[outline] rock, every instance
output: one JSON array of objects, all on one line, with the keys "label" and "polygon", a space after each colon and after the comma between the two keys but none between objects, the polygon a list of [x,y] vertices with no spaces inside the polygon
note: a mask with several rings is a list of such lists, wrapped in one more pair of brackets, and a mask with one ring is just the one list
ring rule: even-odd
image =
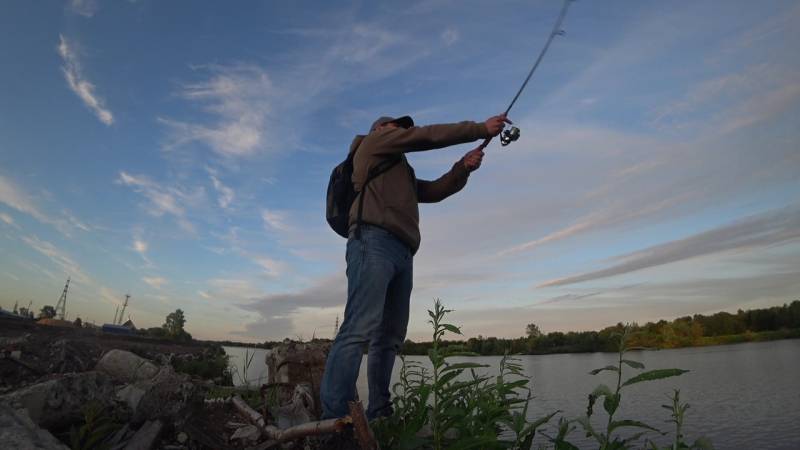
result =
[{"label": "rock", "polygon": [[149,450],[153,448],[161,432],[163,425],[161,421],[157,420],[153,421],[146,421],[131,439],[124,448],[124,450]]},{"label": "rock", "polygon": [[231,441],[236,440],[245,440],[256,441],[260,438],[261,434],[260,430],[254,425],[247,425],[236,430],[230,438]]},{"label": "rock", "polygon": [[148,360],[132,353],[124,350],[113,349],[104,354],[96,366],[96,370],[105,373],[118,380],[130,382],[150,380],[156,376],[159,372],[160,368]]},{"label": "rock", "polygon": [[47,431],[37,426],[31,419],[25,411],[16,411],[9,407],[4,405],[0,405],[0,442],[3,448],[14,449],[47,450],[70,450],[60,442],[51,434]]},{"label": "rock", "polygon": [[134,385],[127,385],[117,390],[116,397],[118,400],[123,402],[135,413],[141,400],[146,393],[146,391]]},{"label": "rock", "polygon": [[185,444],[188,440],[188,435],[184,432],[180,432],[176,437],[177,442],[181,444]]},{"label": "rock", "polygon": [[25,409],[33,422],[40,426],[47,428],[56,427],[82,420],[83,416],[82,409],[91,402],[98,401],[104,406],[110,406],[113,396],[113,387],[111,381],[103,374],[94,371],[90,372],[63,375],[57,378],[23,388],[0,397],[0,402],[8,405],[16,409]]},{"label": "rock", "polygon": [[17,337],[0,337],[0,348],[7,347],[18,346],[28,342],[28,341],[31,336],[30,332],[25,334]]},{"label": "rock", "polygon": [[172,421],[181,417],[183,411],[187,405],[202,402],[199,389],[192,383],[189,376],[175,373],[170,367],[163,367],[156,376],[149,380],[138,382],[134,386],[144,392],[137,404],[134,414],[134,422],[140,422],[157,418]]},{"label": "rock", "polygon": [[9,355],[11,359],[20,360],[21,358],[21,351],[19,350],[13,350],[15,351],[11,351]]}]

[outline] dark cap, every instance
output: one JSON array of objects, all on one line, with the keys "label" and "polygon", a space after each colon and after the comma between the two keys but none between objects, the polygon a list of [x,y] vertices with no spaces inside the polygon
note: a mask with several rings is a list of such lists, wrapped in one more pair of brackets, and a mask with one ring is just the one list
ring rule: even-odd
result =
[{"label": "dark cap", "polygon": [[413,119],[409,116],[404,116],[397,118],[387,116],[383,116],[376,120],[372,125],[369,132],[375,131],[378,126],[388,123],[395,123],[399,126],[407,129],[413,127],[414,125]]}]

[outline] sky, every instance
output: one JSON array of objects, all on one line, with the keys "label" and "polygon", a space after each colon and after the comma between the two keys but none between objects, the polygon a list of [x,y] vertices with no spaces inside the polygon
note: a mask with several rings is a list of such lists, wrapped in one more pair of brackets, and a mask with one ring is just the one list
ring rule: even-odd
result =
[{"label": "sky", "polygon": [[[345,243],[324,220],[325,192],[331,169],[345,158],[350,142],[380,116],[410,114],[419,125],[484,119],[505,110],[547,38],[561,5],[561,1],[253,2],[71,0],[64,2],[0,2],[0,288],[0,307],[55,305],[68,277],[67,318],[108,324],[128,293],[131,297],[125,316],[141,327],[160,326],[169,312],[184,310],[188,329],[196,338],[245,341],[330,337],[346,303]],[[546,332],[598,329],[612,324],[779,305],[800,297],[800,5],[795,0],[668,2],[620,0],[573,2],[563,29],[509,116],[521,130],[521,139],[505,148],[495,141],[463,191],[439,204],[421,205],[422,246],[416,256],[409,339],[431,339],[426,310],[439,297],[467,336],[520,337],[531,322]],[[408,155],[419,178],[436,179],[476,143]]]}]

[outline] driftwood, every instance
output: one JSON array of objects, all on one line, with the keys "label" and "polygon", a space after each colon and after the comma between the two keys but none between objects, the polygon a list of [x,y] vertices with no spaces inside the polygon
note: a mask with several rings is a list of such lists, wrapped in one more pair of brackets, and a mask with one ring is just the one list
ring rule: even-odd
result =
[{"label": "driftwood", "polygon": [[261,414],[251,408],[239,395],[234,395],[231,400],[233,404],[240,413],[249,421],[254,425],[262,429],[266,426],[264,418]]},{"label": "driftwood", "polygon": [[303,424],[284,429],[271,425],[266,425],[263,416],[248,405],[238,396],[234,396],[231,401],[238,411],[253,424],[259,427],[263,433],[271,440],[282,442],[303,437],[335,433],[341,432],[346,426],[352,422],[349,417],[308,422]]}]

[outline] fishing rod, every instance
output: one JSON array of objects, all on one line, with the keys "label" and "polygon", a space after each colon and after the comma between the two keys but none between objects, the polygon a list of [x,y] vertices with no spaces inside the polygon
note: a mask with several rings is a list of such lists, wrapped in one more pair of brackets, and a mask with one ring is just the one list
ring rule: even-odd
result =
[{"label": "fishing rod", "polygon": [[[565,31],[561,27],[567,13],[569,5],[573,0],[565,0],[553,28],[544,46],[538,56],[524,81],[506,109],[503,115],[507,116],[509,112],[516,102],[525,88],[547,52],[552,42],[556,36],[564,35]],[[520,138],[520,129],[514,125],[510,129],[504,130],[500,137],[502,147],[506,146]],[[485,139],[479,148],[483,149],[492,141],[492,136]]]}]

